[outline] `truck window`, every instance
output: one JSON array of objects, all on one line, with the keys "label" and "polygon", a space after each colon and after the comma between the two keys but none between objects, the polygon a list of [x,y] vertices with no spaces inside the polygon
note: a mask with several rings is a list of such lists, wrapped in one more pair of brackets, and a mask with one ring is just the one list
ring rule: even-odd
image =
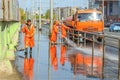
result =
[{"label": "truck window", "polygon": [[88,20],[101,21],[102,19],[102,14],[98,13],[97,13],[93,12],[95,13],[82,13],[78,14],[78,19],[81,21],[90,21]]}]

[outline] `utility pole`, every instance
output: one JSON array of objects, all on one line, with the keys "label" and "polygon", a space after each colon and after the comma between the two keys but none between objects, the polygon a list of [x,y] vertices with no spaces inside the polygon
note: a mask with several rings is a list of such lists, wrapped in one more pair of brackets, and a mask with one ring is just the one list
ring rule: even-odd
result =
[{"label": "utility pole", "polygon": [[28,18],[28,14],[27,7],[25,13],[26,11],[26,22]]},{"label": "utility pole", "polygon": [[50,35],[51,35],[53,24],[53,5],[54,1],[52,0],[50,0]]},{"label": "utility pole", "polygon": [[36,16],[35,11],[35,0],[33,0],[33,23],[35,26],[35,14]]},{"label": "utility pole", "polygon": [[103,17],[103,21],[104,19],[104,0],[102,0],[102,7]]},{"label": "utility pole", "polygon": [[39,30],[41,30],[41,11],[42,7],[41,4],[41,0],[40,0],[40,4],[39,11]]},{"label": "utility pole", "polygon": [[32,8],[32,22],[34,25],[34,0],[33,0],[32,5],[33,3]]},{"label": "utility pole", "polygon": [[[49,37],[51,37],[52,30],[53,24],[53,4],[54,4],[53,0],[50,0],[50,24],[49,33]],[[51,80],[51,59],[50,52],[51,42],[49,42],[49,50],[48,63],[48,80]]]},{"label": "utility pole", "polygon": [[58,20],[62,19],[61,18],[61,11],[59,6],[58,11]]}]

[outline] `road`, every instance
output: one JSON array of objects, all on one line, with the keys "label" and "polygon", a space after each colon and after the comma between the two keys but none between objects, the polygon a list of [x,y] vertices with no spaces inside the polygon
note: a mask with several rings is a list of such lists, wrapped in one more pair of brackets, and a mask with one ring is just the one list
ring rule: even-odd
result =
[{"label": "road", "polygon": [[104,32],[106,36],[107,35],[114,36],[120,38],[120,32],[109,32],[109,28],[105,28]]},{"label": "road", "polygon": [[[20,36],[20,40],[17,53],[16,54],[16,61],[15,63],[19,72],[23,75],[23,80],[101,80],[102,76],[102,45],[95,44],[95,53],[93,65],[93,70],[91,67],[92,63],[91,58],[92,60],[91,54],[92,52],[91,47],[91,43],[86,45],[86,47],[81,47],[69,46],[64,44],[52,45],[50,47],[49,42],[48,31],[48,27],[43,27],[41,32],[36,31],[36,33],[35,37],[36,45],[33,50],[33,58],[28,60],[28,62],[26,58],[24,58],[24,48],[23,50],[24,44],[24,36],[21,32]],[[104,73],[105,79],[103,80],[117,80],[117,65],[118,59],[116,59],[117,54],[118,50],[115,49],[110,47],[106,46],[105,52],[106,50],[105,61],[105,68],[104,66],[105,71]],[[91,68],[93,71],[93,73],[91,73]],[[58,40],[59,43],[62,40]],[[29,63],[31,66],[29,65],[27,65]],[[112,54],[117,53],[114,55]],[[26,68],[26,65],[28,66]],[[31,67],[32,65],[34,67]],[[112,61],[112,65],[111,63]]]},{"label": "road", "polygon": [[106,44],[111,45],[114,47],[117,47],[118,49],[119,45],[120,36],[120,32],[109,32],[109,28],[105,28],[104,33],[106,36],[110,36],[112,38],[106,37],[105,36],[105,40]]}]

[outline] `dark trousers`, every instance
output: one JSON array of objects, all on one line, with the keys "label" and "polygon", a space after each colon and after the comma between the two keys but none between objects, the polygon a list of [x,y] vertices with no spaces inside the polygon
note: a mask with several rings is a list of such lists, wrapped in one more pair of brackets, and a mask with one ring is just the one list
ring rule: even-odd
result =
[{"label": "dark trousers", "polygon": [[[27,59],[28,52],[28,48],[25,48],[25,56]],[[32,48],[30,48],[30,58],[32,58]]]}]

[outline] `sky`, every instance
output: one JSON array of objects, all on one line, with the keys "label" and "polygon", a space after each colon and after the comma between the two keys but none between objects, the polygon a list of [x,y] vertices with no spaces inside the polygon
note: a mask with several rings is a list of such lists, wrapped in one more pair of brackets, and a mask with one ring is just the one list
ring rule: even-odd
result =
[{"label": "sky", "polygon": [[[88,6],[88,0],[54,0],[54,8],[57,7],[84,7]],[[37,11],[40,1],[40,0],[19,0],[19,3],[20,7],[26,9],[27,7],[27,10],[32,10],[34,5],[33,3],[36,3],[35,4],[35,8]],[[48,8],[49,10],[50,6],[50,0],[41,0],[42,5],[41,4],[42,8],[42,13],[45,13]],[[35,1],[36,2],[34,2],[34,1]]]}]

